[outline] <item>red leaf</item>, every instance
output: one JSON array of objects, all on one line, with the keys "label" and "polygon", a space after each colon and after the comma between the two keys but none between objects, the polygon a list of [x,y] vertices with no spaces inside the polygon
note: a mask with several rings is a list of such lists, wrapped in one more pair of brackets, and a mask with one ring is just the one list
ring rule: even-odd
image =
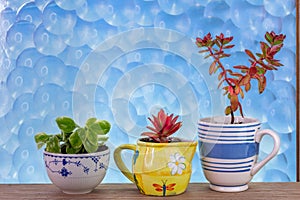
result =
[{"label": "red leaf", "polygon": [[252,76],[254,76],[257,72],[257,68],[255,67],[250,67],[249,71],[249,75]]},{"label": "red leaf", "polygon": [[267,49],[270,47],[264,42],[260,42],[261,49],[264,57],[265,57],[267,53]]},{"label": "red leaf", "polygon": [[220,88],[223,83],[225,80],[226,79],[224,79],[220,81],[217,88]]},{"label": "red leaf", "polygon": [[221,72],[218,76],[218,80],[220,81],[225,74],[225,72]]},{"label": "red leaf", "polygon": [[231,109],[233,112],[237,110],[239,101],[238,98],[239,97],[235,94],[232,94],[230,98],[231,108]]},{"label": "red leaf", "polygon": [[224,48],[222,49],[229,49],[234,47],[236,45],[227,45],[222,47]]},{"label": "red leaf", "polygon": [[247,74],[240,80],[239,84],[242,85],[246,85],[250,82],[250,78],[251,79],[249,74]]},{"label": "red leaf", "polygon": [[147,136],[153,138],[157,138],[160,136],[156,134],[151,132],[144,132],[140,135],[145,136]]},{"label": "red leaf", "polygon": [[210,76],[211,75],[215,72],[216,66],[216,61],[214,61],[210,66],[209,71]]},{"label": "red leaf", "polygon": [[251,88],[251,86],[250,81],[249,83],[245,85],[245,91],[248,92]]},{"label": "red leaf", "polygon": [[254,60],[256,60],[256,58],[250,50],[246,49],[245,51],[248,56]]},{"label": "red leaf", "polygon": [[261,93],[265,90],[266,84],[266,77],[264,76],[258,79],[259,80],[258,84],[259,82],[259,93]]},{"label": "red leaf", "polygon": [[238,69],[244,70],[248,70],[249,68],[247,66],[241,65],[236,65],[238,66],[233,66],[233,68]]},{"label": "red leaf", "polygon": [[240,93],[242,100],[244,97],[244,93],[242,89],[240,89]]},{"label": "red leaf", "polygon": [[234,89],[234,93],[238,95],[239,94],[241,89],[240,88],[237,84]]}]

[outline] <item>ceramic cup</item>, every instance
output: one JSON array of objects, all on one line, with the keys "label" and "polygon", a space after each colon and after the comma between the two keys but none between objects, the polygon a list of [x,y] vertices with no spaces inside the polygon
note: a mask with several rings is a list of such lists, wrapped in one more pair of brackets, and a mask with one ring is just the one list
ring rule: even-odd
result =
[{"label": "ceramic cup", "polygon": [[[191,162],[193,158],[197,145],[197,141],[187,141],[167,143],[157,143],[145,142],[138,140],[136,145],[132,144],[124,144],[115,149],[114,156],[115,161],[118,167],[125,176],[131,181],[136,184],[137,187],[142,194],[157,196],[162,196],[177,195],[183,193],[187,187],[191,176],[192,170]],[[121,154],[122,150],[130,150],[134,152],[132,160],[132,171],[129,170],[122,159]]]},{"label": "ceramic cup", "polygon": [[108,167],[110,154],[108,147],[106,150],[94,153],[82,154],[67,154],[51,153],[44,151],[44,159],[47,172],[48,176],[54,185],[55,185],[65,193],[70,194],[82,194],[91,192],[93,189],[99,185],[105,176]]},{"label": "ceramic cup", "polygon": [[[200,120],[198,126],[199,150],[201,157],[201,162],[204,174],[209,183],[212,190],[223,192],[240,192],[248,189],[248,184],[256,173],[269,161],[276,155],[280,147],[280,140],[277,134],[270,130],[260,130],[260,123],[258,120],[250,118],[235,117],[237,124],[230,124],[230,117],[216,117],[214,118],[205,118]],[[264,135],[268,135],[273,138],[274,144],[272,151],[261,161],[257,163],[260,141]]]}]

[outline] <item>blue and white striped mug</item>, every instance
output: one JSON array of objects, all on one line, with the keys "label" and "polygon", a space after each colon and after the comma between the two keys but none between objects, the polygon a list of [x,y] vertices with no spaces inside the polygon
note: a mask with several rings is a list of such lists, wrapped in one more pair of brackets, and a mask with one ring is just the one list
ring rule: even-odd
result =
[{"label": "blue and white striped mug", "polygon": [[[236,122],[234,124],[230,124],[231,117],[215,117],[209,118],[200,119],[198,126],[199,150],[201,157],[201,162],[204,174],[209,183],[212,190],[223,192],[240,192],[248,189],[248,184],[256,173],[269,161],[277,154],[280,147],[280,140],[277,134],[270,130],[260,130],[260,123],[257,119],[249,118],[235,117]],[[274,144],[272,152],[261,161],[257,163],[260,141],[264,135],[269,135],[273,138]]]}]

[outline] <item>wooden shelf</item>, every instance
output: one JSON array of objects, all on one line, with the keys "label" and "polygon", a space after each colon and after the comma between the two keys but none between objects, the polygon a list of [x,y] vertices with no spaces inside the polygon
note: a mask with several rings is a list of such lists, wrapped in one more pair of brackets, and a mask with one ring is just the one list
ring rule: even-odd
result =
[{"label": "wooden shelf", "polygon": [[[141,200],[144,199],[159,199],[159,197],[147,196],[139,193],[135,185],[131,184],[100,184],[92,193],[81,195],[70,195],[62,193],[58,188],[51,184],[0,184],[0,199],[6,200],[11,199],[28,199],[32,200],[39,199],[39,200],[44,199],[50,200],[51,199],[95,199],[121,199],[123,200],[128,199],[132,200],[137,199]],[[221,193],[210,190],[207,183],[191,183],[185,193],[177,196],[170,196],[163,198],[184,200],[199,199],[214,199],[212,200],[223,199],[241,200],[253,199],[257,200],[261,199],[266,200],[264,199],[281,200],[279,199],[290,200],[300,200],[300,182],[290,182],[286,183],[251,183],[248,190],[240,193]]]}]

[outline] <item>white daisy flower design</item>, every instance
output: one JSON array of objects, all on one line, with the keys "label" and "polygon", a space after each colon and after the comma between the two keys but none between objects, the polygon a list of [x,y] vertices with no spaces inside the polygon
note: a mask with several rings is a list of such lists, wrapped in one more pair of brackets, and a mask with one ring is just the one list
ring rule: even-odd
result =
[{"label": "white daisy flower design", "polygon": [[173,154],[175,155],[170,155],[170,160],[172,161],[168,162],[168,166],[171,170],[171,174],[173,175],[177,174],[181,175],[183,171],[186,167],[185,162],[185,157],[184,157],[178,153]]}]

